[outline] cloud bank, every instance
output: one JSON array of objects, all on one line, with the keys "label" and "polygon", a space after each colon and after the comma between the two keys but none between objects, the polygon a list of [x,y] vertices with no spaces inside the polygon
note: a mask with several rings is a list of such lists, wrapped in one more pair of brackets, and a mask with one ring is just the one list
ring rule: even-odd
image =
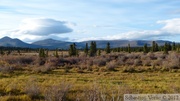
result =
[{"label": "cloud bank", "polygon": [[[44,39],[51,38],[58,40],[67,41],[78,41],[97,40],[119,40],[117,39],[126,40],[171,40],[168,38],[172,38],[178,40],[179,40],[178,37],[175,36],[180,36],[180,18],[177,18],[165,20],[160,20],[155,23],[158,24],[162,25],[162,27],[158,29],[154,30],[143,30],[139,31],[135,30],[125,32],[117,34],[112,34],[101,36],[96,37],[92,36],[85,31],[84,34],[77,31],[84,31],[79,29],[78,29],[74,31],[70,28],[77,25],[72,23],[64,21],[60,21],[52,19],[48,19],[42,18],[44,19],[27,19],[23,20],[19,27],[15,30],[1,32],[1,36],[9,36],[13,38],[18,38],[22,40],[27,42],[31,42]],[[103,30],[104,27],[107,29],[107,27],[111,27],[113,26],[92,26],[98,35],[97,30]],[[72,34],[71,36],[68,34],[63,34],[66,33],[72,33],[70,32],[79,33],[81,34]],[[87,29],[89,32],[88,28]]]},{"label": "cloud bank", "polygon": [[35,35],[44,36],[54,34],[59,34],[72,32],[73,30],[67,26],[67,23],[69,22],[55,20],[53,19],[49,19],[46,18],[42,19],[26,19],[22,21],[22,23],[19,28],[14,31],[11,31],[18,34],[22,34]]},{"label": "cloud bank", "polygon": [[126,32],[113,35],[110,35],[102,37],[93,37],[78,39],[80,40],[76,39],[79,41],[92,40],[100,40],[98,39],[105,40],[116,40],[120,39],[125,40],[145,40],[143,39],[148,40],[162,40],[167,39],[171,37],[178,36],[180,36],[180,18],[173,18],[175,19],[163,20],[157,21],[157,24],[161,24],[165,25],[161,28],[156,30],[151,30],[135,31],[130,31]]},{"label": "cloud bank", "polygon": [[1,31],[1,36],[8,36],[14,38],[18,38],[22,40],[27,42],[31,42],[39,40],[48,38],[61,39],[69,39],[66,37],[59,37],[58,35],[69,33],[73,32],[73,29],[69,27],[72,26],[76,26],[74,25],[76,24],[65,21],[61,21],[53,19],[45,18],[33,18],[29,19],[25,19],[21,22],[20,26],[16,29],[12,30]]}]

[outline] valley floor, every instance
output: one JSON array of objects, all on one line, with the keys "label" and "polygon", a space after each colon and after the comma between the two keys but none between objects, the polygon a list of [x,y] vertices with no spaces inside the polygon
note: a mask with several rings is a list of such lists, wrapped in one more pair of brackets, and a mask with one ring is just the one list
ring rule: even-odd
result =
[{"label": "valley floor", "polygon": [[45,74],[27,73],[26,71],[20,72],[22,71],[17,71],[11,74],[6,74],[0,73],[0,100],[3,101],[11,101],[9,100],[15,101],[20,100],[25,101],[38,100],[45,101],[43,100],[51,101],[55,101],[60,98],[65,99],[69,101],[79,100],[80,101],[91,101],[91,99],[102,99],[100,100],[106,99],[109,101],[114,98],[115,99],[119,99],[119,101],[122,101],[123,97],[123,94],[176,94],[180,93],[180,73],[178,72],[172,73],[174,72],[154,72],[132,73],[122,73],[119,67],[117,71],[107,72],[90,72],[78,73],[72,69],[67,72],[63,69],[60,68]]}]

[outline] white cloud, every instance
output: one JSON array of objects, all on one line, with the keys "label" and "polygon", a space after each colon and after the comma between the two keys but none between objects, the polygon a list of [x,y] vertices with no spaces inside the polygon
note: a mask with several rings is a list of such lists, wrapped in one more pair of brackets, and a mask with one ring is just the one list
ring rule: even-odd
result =
[{"label": "white cloud", "polygon": [[52,19],[42,18],[44,19],[26,19],[22,21],[22,23],[19,28],[11,32],[15,34],[20,34],[25,35],[23,34],[29,35],[44,36],[54,34],[59,34],[72,32],[72,29],[67,26],[68,25],[65,25],[69,23],[64,21],[59,21]]},{"label": "white cloud", "polygon": [[151,30],[135,31],[130,31],[114,35],[110,35],[103,37],[93,37],[78,39],[77,41],[94,40],[116,40],[120,39],[125,40],[142,40],[146,39],[153,40],[153,39],[155,40],[159,39],[164,40],[162,39],[167,39],[175,35],[180,35],[180,18],[176,18],[174,19],[173,19],[157,21],[157,24],[163,24],[165,25],[161,28],[156,30]]},{"label": "white cloud", "polygon": [[8,36],[14,38],[18,38],[22,40],[27,42],[31,42],[47,38],[53,38],[54,36],[54,39],[66,39],[68,38],[63,38],[59,37],[60,34],[69,33],[73,31],[74,30],[69,27],[77,26],[75,25],[77,24],[64,21],[60,21],[52,19],[44,18],[36,18],[32,19],[24,19],[20,25],[19,28],[12,30],[4,30],[0,32],[1,33],[0,35],[1,37]]},{"label": "white cloud", "polygon": [[157,23],[161,24],[165,24],[165,25],[161,30],[161,31],[171,34],[180,34],[180,18],[176,18],[174,19],[166,20],[158,21]]}]

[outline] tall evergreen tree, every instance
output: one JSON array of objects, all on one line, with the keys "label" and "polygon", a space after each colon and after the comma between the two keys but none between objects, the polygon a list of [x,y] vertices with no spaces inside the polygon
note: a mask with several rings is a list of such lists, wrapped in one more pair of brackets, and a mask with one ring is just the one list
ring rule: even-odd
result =
[{"label": "tall evergreen tree", "polygon": [[59,57],[58,50],[57,48],[54,55],[54,56],[58,58]]},{"label": "tall evergreen tree", "polygon": [[79,54],[77,54],[78,52],[76,48],[76,44],[74,42],[72,45],[71,43],[69,50],[69,55],[71,56],[75,56]]},{"label": "tall evergreen tree", "polygon": [[131,53],[131,48],[129,43],[128,46],[128,53]]},{"label": "tall evergreen tree", "polygon": [[110,47],[110,43],[108,42],[105,50],[107,55],[108,54],[109,54],[111,50]]},{"label": "tall evergreen tree", "polygon": [[172,47],[170,43],[166,43],[167,45],[168,52],[169,51],[171,51]]},{"label": "tall evergreen tree", "polygon": [[44,49],[40,48],[42,49],[39,49],[39,57],[45,57],[45,54]]},{"label": "tall evergreen tree", "polygon": [[84,50],[84,51],[87,57],[88,53],[88,43],[87,42]]},{"label": "tall evergreen tree", "polygon": [[73,51],[73,45],[71,43],[69,50],[69,55],[71,56],[75,55],[73,53],[74,49]]},{"label": "tall evergreen tree", "polygon": [[176,49],[176,45],[174,41],[172,44],[172,50],[175,51]]},{"label": "tall evergreen tree", "polygon": [[159,51],[159,47],[157,43],[155,43],[155,52]]},{"label": "tall evergreen tree", "polygon": [[164,47],[164,54],[168,54],[168,43],[165,42]]},{"label": "tall evergreen tree", "polygon": [[96,42],[92,41],[90,47],[90,54],[88,55],[92,56],[95,56],[97,51],[96,44]]},{"label": "tall evergreen tree", "polygon": [[157,48],[159,48],[157,43],[154,41],[152,41],[152,52],[156,52],[160,49]]},{"label": "tall evergreen tree", "polygon": [[2,56],[5,55],[4,51],[1,49],[0,53]]},{"label": "tall evergreen tree", "polygon": [[148,49],[147,44],[144,44],[143,51],[144,53],[148,53]]}]

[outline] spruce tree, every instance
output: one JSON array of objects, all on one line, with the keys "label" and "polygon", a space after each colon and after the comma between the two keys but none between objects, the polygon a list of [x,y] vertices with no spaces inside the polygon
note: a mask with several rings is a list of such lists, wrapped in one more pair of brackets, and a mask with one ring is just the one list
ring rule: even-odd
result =
[{"label": "spruce tree", "polygon": [[110,43],[108,42],[105,50],[107,55],[108,54],[109,54],[111,50],[110,49]]},{"label": "spruce tree", "polygon": [[39,57],[45,57],[45,54],[44,49],[40,48],[42,49],[39,49]]},{"label": "spruce tree", "polygon": [[155,52],[159,51],[159,47],[157,43],[155,43]]},{"label": "spruce tree", "polygon": [[172,47],[170,43],[167,43],[167,47],[168,51],[171,51]]},{"label": "spruce tree", "polygon": [[176,45],[174,41],[172,44],[172,50],[175,51],[176,49]]},{"label": "spruce tree", "polygon": [[86,54],[87,57],[88,53],[88,44],[87,42],[84,50],[85,55]]},{"label": "spruce tree", "polygon": [[69,56],[73,56],[74,55],[74,51],[73,46],[71,43],[69,50]]},{"label": "spruce tree", "polygon": [[55,51],[55,55],[54,53],[55,57],[59,58],[57,57],[59,57],[58,50],[57,48]]},{"label": "spruce tree", "polygon": [[128,46],[128,53],[131,53],[131,48],[129,43]]},{"label": "spruce tree", "polygon": [[69,50],[69,54],[70,56],[74,56],[78,55],[78,52],[76,48],[76,44],[74,42],[72,45],[71,43]]},{"label": "spruce tree", "polygon": [[0,53],[2,56],[5,55],[4,51],[1,49]]},{"label": "spruce tree", "polygon": [[148,49],[147,44],[144,44],[143,51],[144,53],[148,53]]},{"label": "spruce tree", "polygon": [[168,54],[168,43],[165,42],[164,47],[164,54]]},{"label": "spruce tree", "polygon": [[154,41],[152,41],[152,52],[156,52],[160,49],[157,48],[159,48],[157,43]]},{"label": "spruce tree", "polygon": [[92,41],[90,47],[90,51],[89,55],[91,56],[95,56],[97,51],[96,44],[97,43]]}]

